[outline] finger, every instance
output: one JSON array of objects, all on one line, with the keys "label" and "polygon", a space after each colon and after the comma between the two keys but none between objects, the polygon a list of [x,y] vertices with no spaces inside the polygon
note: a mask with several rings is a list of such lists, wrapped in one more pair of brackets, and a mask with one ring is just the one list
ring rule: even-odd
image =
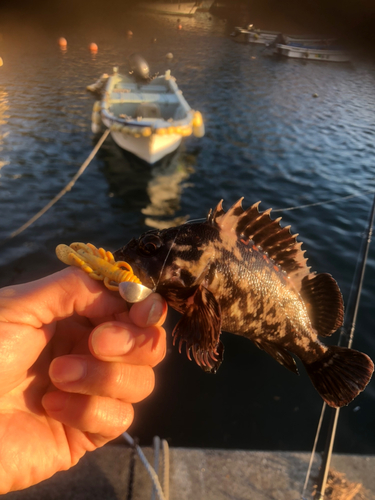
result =
[{"label": "finger", "polygon": [[0,322],[0,395],[5,394],[24,381],[26,371],[32,367],[40,355],[51,336],[49,325],[45,327],[37,330],[29,326],[24,326],[20,327],[20,325],[7,322]]},{"label": "finger", "polygon": [[88,318],[109,317],[115,314],[123,313],[126,308],[126,304],[117,293],[111,292],[104,287],[102,282],[93,280],[82,270],[75,268],[69,268],[37,281],[17,286],[4,288],[0,292],[0,315],[5,321],[29,325],[39,328],[44,324],[48,324],[71,316],[75,312]]},{"label": "finger", "polygon": [[68,392],[107,397],[120,399],[129,403],[135,403],[141,401],[151,394],[154,388],[155,382],[154,372],[150,366],[138,365],[133,365],[116,362],[112,363],[98,360],[90,356],[82,356],[70,355],[56,358],[52,361],[49,371],[50,377],[54,385],[59,389]]},{"label": "finger", "polygon": [[134,417],[134,411],[132,405],[119,400],[105,397],[76,394],[68,393],[60,391],[46,393],[42,400],[42,405],[49,416],[65,425],[79,430],[86,433],[96,434],[107,440],[113,439],[128,429],[132,422]]},{"label": "finger", "polygon": [[129,312],[129,317],[137,326],[141,327],[145,327],[153,325],[161,326],[164,322],[166,317],[167,311],[167,305],[165,301],[159,294],[153,293],[144,300],[140,302],[133,304]]},{"label": "finger", "polygon": [[109,322],[99,326],[93,330],[89,338],[89,347],[92,354],[97,358],[104,361],[116,361],[139,365],[148,365],[153,367],[163,360],[166,352],[166,334],[164,328],[157,326],[152,326],[145,328],[141,328],[135,325],[117,322]]}]

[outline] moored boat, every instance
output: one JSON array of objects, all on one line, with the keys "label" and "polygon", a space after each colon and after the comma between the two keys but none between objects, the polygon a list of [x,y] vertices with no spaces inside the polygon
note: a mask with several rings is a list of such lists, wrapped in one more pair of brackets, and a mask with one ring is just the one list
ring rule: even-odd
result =
[{"label": "moored boat", "polygon": [[250,24],[247,28],[235,27],[234,31],[231,35],[235,41],[243,43],[251,43],[267,45],[267,44],[271,44],[277,40],[277,38],[282,37],[285,44],[314,45],[330,44],[334,41],[332,38],[315,35],[284,35],[279,32],[256,29]]},{"label": "moored boat", "polygon": [[250,26],[244,28],[240,27],[235,27],[231,35],[234,41],[242,43],[246,43],[265,44],[273,41],[278,34],[278,32],[255,29],[254,30],[253,25],[248,25]]},{"label": "moored boat", "polygon": [[130,74],[119,74],[116,68],[113,75],[108,78],[101,100],[94,104],[92,119],[92,129],[94,133],[99,131],[102,123],[109,128],[114,141],[122,148],[134,154],[148,163],[152,164],[177,149],[183,138],[193,134],[197,137],[202,137],[204,133],[204,126],[201,114],[197,111],[192,110],[179,89],[173,76],[167,71],[164,75],[153,78],[141,77],[134,72]]},{"label": "moored boat", "polygon": [[320,61],[339,62],[350,62],[350,54],[344,50],[332,48],[311,47],[305,46],[298,46],[291,44],[276,44],[274,51],[275,53],[286,57],[299,59]]}]

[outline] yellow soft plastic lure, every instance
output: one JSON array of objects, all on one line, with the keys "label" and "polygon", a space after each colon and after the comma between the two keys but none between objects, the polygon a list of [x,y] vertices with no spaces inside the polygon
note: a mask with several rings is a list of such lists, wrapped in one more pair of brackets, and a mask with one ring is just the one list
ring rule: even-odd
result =
[{"label": "yellow soft plastic lure", "polygon": [[86,244],[77,242],[68,246],[62,243],[56,247],[56,255],[63,263],[81,268],[92,278],[96,280],[102,280],[107,288],[111,290],[118,291],[118,285],[122,282],[128,281],[141,284],[141,282],[134,273],[130,265],[124,261],[115,261],[114,257],[112,253],[101,248],[97,248],[93,245],[89,243]]}]

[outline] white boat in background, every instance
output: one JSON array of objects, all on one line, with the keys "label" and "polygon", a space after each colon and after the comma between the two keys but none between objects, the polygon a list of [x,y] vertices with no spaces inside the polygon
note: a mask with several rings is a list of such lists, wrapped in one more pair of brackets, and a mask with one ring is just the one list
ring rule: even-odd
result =
[{"label": "white boat in background", "polygon": [[277,44],[274,49],[274,53],[291,58],[294,58],[306,60],[324,61],[333,62],[350,62],[350,54],[343,50],[331,48],[324,49],[320,48],[312,47],[303,47],[295,46],[291,45]]},{"label": "white boat in background", "polygon": [[265,44],[269,42],[272,42],[279,33],[278,32],[255,29],[254,30],[253,25],[249,25],[249,26],[245,28],[239,27],[235,27],[231,35],[236,42],[245,43]]},{"label": "white boat in background", "polygon": [[234,31],[231,35],[235,41],[242,43],[250,43],[266,45],[276,41],[277,37],[282,36],[285,44],[316,45],[320,45],[332,43],[334,39],[317,35],[284,35],[279,32],[256,29],[250,24],[247,28],[235,27]]},{"label": "white boat in background", "polygon": [[193,134],[197,137],[202,137],[204,133],[204,126],[201,114],[197,111],[192,110],[179,89],[174,78],[168,70],[164,75],[153,78],[139,78],[135,73],[126,75],[119,74],[116,67],[113,75],[108,78],[101,100],[95,102],[92,117],[92,130],[95,134],[100,131],[102,123],[110,129],[112,138],[122,148],[134,154],[148,163],[153,164],[178,148],[183,138]]},{"label": "white boat in background", "polygon": [[161,14],[173,15],[184,16],[194,16],[195,13],[199,5],[199,2],[174,2],[141,2],[137,3],[137,7],[147,11],[153,12]]}]

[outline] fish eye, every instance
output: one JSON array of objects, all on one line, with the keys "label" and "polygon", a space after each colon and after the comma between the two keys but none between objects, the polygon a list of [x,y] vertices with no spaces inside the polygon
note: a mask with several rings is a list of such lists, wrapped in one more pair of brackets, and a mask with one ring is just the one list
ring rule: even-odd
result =
[{"label": "fish eye", "polygon": [[138,247],[139,252],[144,255],[148,256],[154,254],[160,248],[162,244],[161,240],[157,235],[151,234],[143,237],[140,241]]}]

